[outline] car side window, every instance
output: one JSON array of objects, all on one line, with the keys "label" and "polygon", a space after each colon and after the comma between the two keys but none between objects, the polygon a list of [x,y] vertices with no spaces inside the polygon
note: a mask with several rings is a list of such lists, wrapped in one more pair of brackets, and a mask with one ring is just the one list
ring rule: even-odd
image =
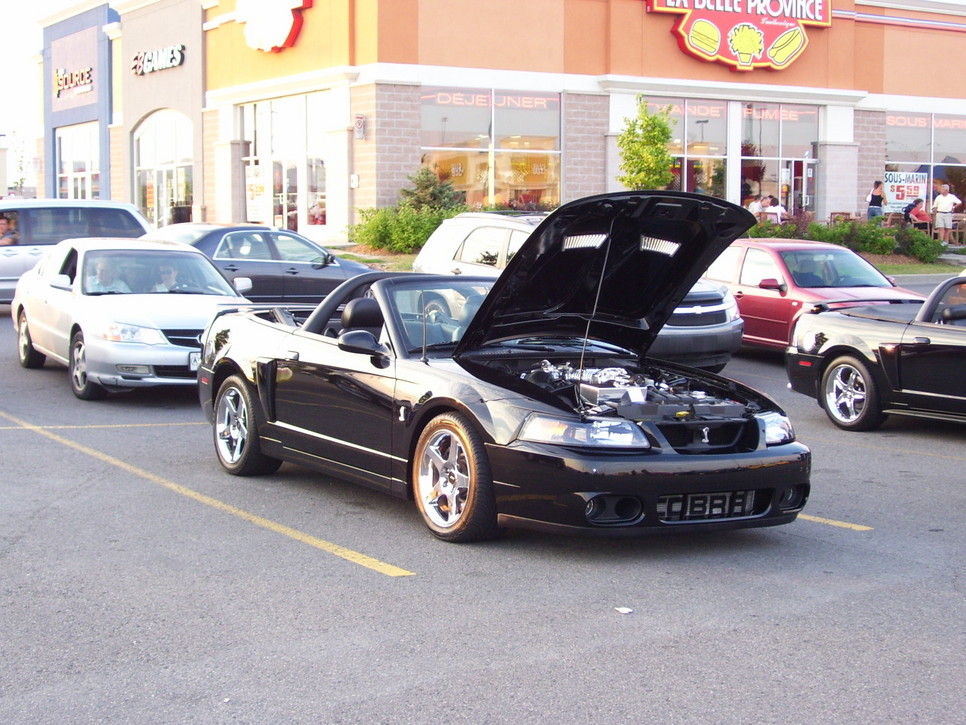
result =
[{"label": "car side window", "polygon": [[507,238],[507,230],[494,227],[479,227],[471,232],[466,238],[457,253],[456,259],[462,262],[492,266],[497,266],[501,250]]},{"label": "car side window", "polygon": [[273,238],[279,258],[286,261],[299,262],[312,262],[321,261],[321,258],[324,253],[321,249],[299,238],[285,234],[274,234]]},{"label": "car side window", "polygon": [[[966,306],[966,282],[962,282],[951,286],[943,295],[936,308],[936,312],[934,318],[934,322],[943,322],[942,312],[948,308]],[[966,326],[966,320],[953,320],[947,324],[959,326]]]},{"label": "car side window", "polygon": [[510,237],[507,249],[506,264],[510,261],[525,241],[529,238],[530,234],[528,233],[517,230],[511,230]]},{"label": "car side window", "polygon": [[271,260],[272,256],[269,246],[261,234],[250,232],[241,232],[225,235],[215,252],[214,259],[259,260]]},{"label": "car side window", "polygon": [[740,277],[741,285],[756,287],[765,279],[777,279],[780,283],[784,281],[780,268],[770,254],[762,250],[749,248],[746,254]]},{"label": "car side window", "polygon": [[728,283],[733,283],[742,248],[738,247],[728,247],[708,268],[704,277],[717,281]]}]

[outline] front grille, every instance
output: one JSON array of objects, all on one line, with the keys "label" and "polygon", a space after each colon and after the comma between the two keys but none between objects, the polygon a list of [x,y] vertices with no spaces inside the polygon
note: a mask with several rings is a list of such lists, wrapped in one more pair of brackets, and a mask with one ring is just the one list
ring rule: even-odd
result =
[{"label": "front grille", "polygon": [[202,329],[169,329],[161,331],[171,344],[196,349],[201,349],[201,344],[199,338],[202,333]]},{"label": "front grille", "polygon": [[769,491],[746,490],[742,491],[678,494],[665,495],[659,498],[657,506],[658,518],[665,523],[707,521],[748,518],[761,515],[768,506],[771,496]]},{"label": "front grille", "polygon": [[734,452],[753,449],[758,441],[750,439],[757,433],[757,427],[745,420],[711,421],[691,420],[691,421],[660,422],[657,427],[670,446],[680,453],[713,453]]},{"label": "front grille", "polygon": [[190,370],[188,366],[161,366],[155,365],[154,370],[156,377],[163,378],[188,379],[195,379],[198,371]]},{"label": "front grille", "polygon": [[722,324],[727,322],[727,313],[723,309],[706,313],[673,313],[666,324],[678,327],[705,326]]}]

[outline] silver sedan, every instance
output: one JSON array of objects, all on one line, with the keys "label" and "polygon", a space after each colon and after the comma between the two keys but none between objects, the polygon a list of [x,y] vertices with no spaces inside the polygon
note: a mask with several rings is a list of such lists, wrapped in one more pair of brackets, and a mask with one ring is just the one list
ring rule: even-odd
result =
[{"label": "silver sedan", "polygon": [[236,279],[234,288],[204,254],[186,244],[125,239],[97,238],[93,239],[68,239],[50,248],[37,265],[20,278],[10,310],[18,333],[19,363],[26,368],[42,367],[48,358],[68,367],[72,392],[82,400],[103,398],[107,392],[157,385],[195,385],[202,331],[221,307],[233,308],[249,303],[240,293],[250,288],[250,279]]}]

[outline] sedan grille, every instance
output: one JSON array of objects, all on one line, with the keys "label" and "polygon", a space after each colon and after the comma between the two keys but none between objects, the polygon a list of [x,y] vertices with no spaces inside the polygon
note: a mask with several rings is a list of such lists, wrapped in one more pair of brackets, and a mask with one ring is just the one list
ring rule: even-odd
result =
[{"label": "sedan grille", "polygon": [[201,349],[200,336],[202,333],[202,329],[169,329],[161,331],[171,344],[190,348]]},{"label": "sedan grille", "polygon": [[195,379],[198,374],[196,370],[190,370],[188,366],[160,366],[153,366],[156,377],[161,378],[188,379]]}]

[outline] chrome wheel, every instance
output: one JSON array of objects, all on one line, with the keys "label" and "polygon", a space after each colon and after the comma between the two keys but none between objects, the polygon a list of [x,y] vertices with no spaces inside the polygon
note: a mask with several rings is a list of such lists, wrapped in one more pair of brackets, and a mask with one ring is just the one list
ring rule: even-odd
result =
[{"label": "chrome wheel", "polygon": [[21,366],[25,368],[35,368],[42,367],[47,357],[34,349],[27,322],[26,314],[21,310],[18,320],[18,357]]},{"label": "chrome wheel", "polygon": [[216,453],[221,464],[227,471],[235,475],[246,476],[275,472],[281,464],[281,460],[262,453],[259,432],[264,420],[259,403],[246,379],[240,375],[233,375],[223,382],[214,401],[214,415],[213,436]]},{"label": "chrome wheel", "polygon": [[237,387],[231,387],[221,393],[219,398],[215,418],[215,437],[217,453],[223,462],[230,464],[237,464],[241,459],[249,438],[249,412],[244,398]]},{"label": "chrome wheel", "polygon": [[459,413],[444,413],[431,420],[419,437],[414,454],[412,476],[412,487],[417,506],[427,526],[437,538],[453,542],[467,542],[493,538],[499,534],[492,477],[482,438],[475,425]]},{"label": "chrome wheel", "polygon": [[823,376],[821,403],[831,421],[841,428],[848,430],[869,430],[877,427],[887,418],[881,412],[875,383],[869,371],[863,363],[852,357],[842,357],[832,362]]},{"label": "chrome wheel", "polygon": [[107,392],[104,387],[90,379],[88,372],[87,349],[82,332],[76,332],[72,338],[69,356],[69,372],[72,391],[77,398],[84,400],[96,400],[105,397]]},{"label": "chrome wheel", "polygon": [[441,430],[434,433],[422,448],[417,475],[417,493],[423,505],[423,509],[433,523],[441,528],[450,528],[458,522],[463,513],[466,503],[470,480],[466,451],[458,437],[450,430]]},{"label": "chrome wheel", "polygon": [[854,422],[861,415],[866,403],[866,383],[860,372],[850,365],[839,365],[827,379],[825,392],[827,409],[834,418],[846,423]]}]

